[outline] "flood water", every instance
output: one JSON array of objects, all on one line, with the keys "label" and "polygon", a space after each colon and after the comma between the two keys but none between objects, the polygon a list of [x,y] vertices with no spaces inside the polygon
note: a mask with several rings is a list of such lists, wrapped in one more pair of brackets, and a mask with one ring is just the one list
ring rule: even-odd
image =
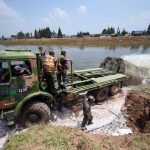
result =
[{"label": "flood water", "polygon": [[[146,57],[150,59],[150,47],[145,49],[143,46],[137,48],[129,47],[126,48],[122,47],[117,47],[113,48],[107,47],[98,47],[100,46],[91,47],[87,46],[89,47],[67,46],[56,46],[44,45],[43,47],[48,53],[48,50],[52,50],[51,49],[55,51],[56,56],[57,58],[60,54],[61,49],[62,50],[66,50],[67,52],[67,57],[73,60],[73,69],[83,69],[90,68],[99,67],[99,65],[105,57],[109,56],[118,57],[127,57],[129,56],[131,60],[129,61],[132,61],[131,56],[144,56],[144,58],[143,59],[145,60]],[[37,52],[38,50],[39,45],[35,46],[31,45],[16,45],[10,46],[0,45],[0,50],[9,49],[30,49],[34,52]],[[134,57],[133,61],[138,61],[138,57]],[[141,61],[143,61],[138,64],[140,64],[144,61],[142,59]],[[147,62],[150,62],[148,59]]]}]

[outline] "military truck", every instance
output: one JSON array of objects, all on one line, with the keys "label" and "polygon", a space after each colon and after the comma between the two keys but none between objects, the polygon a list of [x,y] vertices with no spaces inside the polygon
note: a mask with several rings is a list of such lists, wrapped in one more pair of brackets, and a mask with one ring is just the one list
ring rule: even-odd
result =
[{"label": "military truck", "polygon": [[[0,108],[1,116],[7,116],[11,113],[14,113],[16,117],[22,124],[26,125],[40,123],[48,123],[53,107],[55,104],[57,96],[52,95],[47,89],[47,83],[41,80],[42,76],[41,69],[40,58],[38,53],[34,53],[29,50],[7,50],[3,51],[0,51]],[[61,91],[58,95],[61,95],[61,99],[63,104],[67,104],[73,101],[75,101],[79,93],[86,91],[95,97],[96,101],[101,101],[105,99],[109,95],[115,95],[122,87],[123,81],[125,80],[126,76],[122,74],[112,72],[102,68],[95,68],[91,69],[72,71],[68,74],[68,83],[66,89]]]}]

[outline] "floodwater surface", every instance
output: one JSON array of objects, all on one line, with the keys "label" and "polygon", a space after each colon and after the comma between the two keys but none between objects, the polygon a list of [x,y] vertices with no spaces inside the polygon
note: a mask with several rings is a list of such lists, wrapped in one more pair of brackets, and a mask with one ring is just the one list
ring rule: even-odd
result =
[{"label": "floodwater surface", "polygon": [[[61,49],[62,50],[66,50],[67,52],[67,57],[73,60],[73,69],[83,69],[90,68],[99,67],[99,65],[103,60],[104,58],[108,56],[117,57],[124,57],[128,56],[143,55],[148,57],[146,58],[150,58],[150,46],[149,48],[145,48],[142,46],[137,48],[131,47],[125,47],[127,48],[121,47],[117,47],[113,48],[107,47],[101,47],[97,46],[93,47],[89,47],[67,46],[61,46],[45,45],[42,47],[46,50],[47,54],[49,50],[54,50],[56,55],[56,59],[60,54]],[[0,50],[9,49],[30,49],[34,52],[37,52],[38,50],[39,45],[16,45],[10,46],[0,45]],[[137,59],[139,58],[137,57],[136,57]]]}]

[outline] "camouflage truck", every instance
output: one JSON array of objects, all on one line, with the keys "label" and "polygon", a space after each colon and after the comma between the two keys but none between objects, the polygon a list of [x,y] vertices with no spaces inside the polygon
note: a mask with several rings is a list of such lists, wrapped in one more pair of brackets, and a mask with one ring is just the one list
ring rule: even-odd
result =
[{"label": "camouflage truck", "polygon": [[[45,82],[41,80],[41,67],[39,55],[38,53],[34,53],[29,50],[6,50],[4,51],[0,51],[0,108],[1,116],[8,116],[13,112],[20,122],[25,125],[39,123],[44,123],[48,122],[51,114],[51,111],[56,100],[56,96],[54,96],[45,88],[47,87]],[[125,75],[117,73],[112,72],[102,68],[93,68],[95,69],[79,70],[68,73],[68,81],[67,88],[60,93],[62,102],[63,104],[67,104],[72,102],[76,100],[76,98],[80,92],[84,92],[86,91],[95,97],[96,101],[101,101],[105,99],[109,95],[114,95],[122,88],[122,84],[126,77]]]}]

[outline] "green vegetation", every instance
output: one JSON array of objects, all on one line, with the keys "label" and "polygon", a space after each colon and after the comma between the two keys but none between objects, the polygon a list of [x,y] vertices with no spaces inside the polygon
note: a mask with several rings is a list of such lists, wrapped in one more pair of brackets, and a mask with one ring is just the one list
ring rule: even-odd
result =
[{"label": "green vegetation", "polygon": [[16,135],[11,135],[7,141],[4,148],[6,150],[15,150],[13,149],[21,150],[25,149],[32,150],[33,148],[36,150],[38,149],[43,150],[47,150],[51,149],[62,150],[60,149],[67,150],[90,150],[109,149],[113,150],[120,149],[133,149],[140,150],[142,149],[147,150],[149,149],[150,141],[150,135],[148,134],[136,134],[125,136],[114,137],[110,136],[111,137],[91,134],[87,134],[76,128],[73,128],[57,127],[49,125],[46,126],[38,125],[30,127],[27,131],[18,134]]},{"label": "green vegetation", "polygon": [[79,130],[75,128],[69,128],[55,127],[50,125],[46,126],[38,125],[40,126],[34,126],[28,129],[28,131],[14,135],[10,136],[4,149],[7,150],[12,150],[16,149],[20,150],[25,149],[32,150],[34,146],[34,149],[39,149],[43,150],[50,149],[62,149],[69,150],[73,148],[86,149],[88,145],[88,141],[85,135]]}]

